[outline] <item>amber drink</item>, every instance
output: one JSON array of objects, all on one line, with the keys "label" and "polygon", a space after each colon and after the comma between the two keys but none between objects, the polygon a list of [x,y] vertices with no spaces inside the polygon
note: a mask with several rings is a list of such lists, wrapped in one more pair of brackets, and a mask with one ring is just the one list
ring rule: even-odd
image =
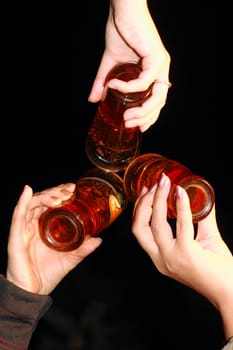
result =
[{"label": "amber drink", "polygon": [[[106,171],[110,171],[114,172],[123,171],[130,162],[140,153],[141,139],[141,133],[138,127],[129,128],[125,128],[123,117],[124,111],[129,108],[139,106],[151,95],[151,85],[147,90],[138,92],[125,94],[113,89],[105,88],[102,99],[98,106],[96,114],[94,117],[87,135],[85,143],[85,147],[86,153],[90,161],[96,166]],[[115,66],[109,73],[106,80],[106,84],[111,78],[116,78],[124,81],[128,81],[137,78],[141,71],[141,67],[139,64],[130,62]]]},{"label": "amber drink", "polygon": [[188,168],[176,161],[167,158],[159,154],[153,153],[148,153],[146,154],[140,155],[133,160],[126,169],[124,175],[124,188],[127,198],[133,203],[135,202],[142,190],[143,186],[150,188],[157,182],[158,182],[160,177],[163,172],[171,179],[171,187],[168,199],[168,209],[167,216],[170,218],[176,218],[176,185],[179,185],[187,191],[189,197],[193,220],[193,222],[197,222],[205,218],[209,213],[214,205],[215,197],[213,188],[207,180],[202,177],[195,174]]},{"label": "amber drink", "polygon": [[65,201],[60,205],[54,208],[50,208],[41,215],[39,222],[40,235],[43,241],[50,247],[56,250],[63,251],[70,251],[77,248],[84,240],[87,236],[95,236],[112,224],[124,210],[127,204],[127,200],[124,194],[123,187],[123,181],[121,177],[114,173],[110,173],[104,172],[100,169],[91,169],[76,181],[76,188],[73,197],[69,200]]}]

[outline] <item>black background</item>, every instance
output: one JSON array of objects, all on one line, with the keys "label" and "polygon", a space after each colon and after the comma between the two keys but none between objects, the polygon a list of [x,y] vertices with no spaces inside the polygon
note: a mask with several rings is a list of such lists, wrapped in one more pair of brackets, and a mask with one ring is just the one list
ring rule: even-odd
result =
[{"label": "black background", "polygon": [[[5,273],[7,240],[12,210],[25,183],[29,183],[36,191],[65,182],[73,181],[90,166],[83,149],[84,139],[96,109],[96,105],[88,103],[87,99],[104,49],[104,33],[108,10],[108,1],[82,1],[82,8],[73,8],[66,17],[66,9],[41,7],[5,9],[6,19],[2,71],[3,78],[2,105],[1,171],[2,191],[0,206],[1,239],[0,252],[0,272]],[[128,350],[175,349],[219,349],[224,336],[219,315],[212,305],[200,295],[184,286],[161,275],[136,242],[131,232],[131,220],[132,208],[130,205],[124,214],[102,234],[103,242],[102,246],[69,274],[60,284],[52,294],[54,302],[52,308],[39,323],[31,341],[30,350],[65,350]],[[217,58],[217,17],[215,5],[211,1],[184,3],[157,0],[148,2],[153,16],[164,43],[172,57],[170,76],[173,86],[169,91],[167,102],[160,115],[159,119],[143,136],[141,153],[152,152],[160,153],[183,163],[197,173],[207,178],[215,188],[217,215],[220,229],[226,242],[232,247],[233,242],[229,183],[230,179],[229,163],[230,155],[228,133],[228,116],[218,110],[220,92],[217,77],[221,74]]]}]

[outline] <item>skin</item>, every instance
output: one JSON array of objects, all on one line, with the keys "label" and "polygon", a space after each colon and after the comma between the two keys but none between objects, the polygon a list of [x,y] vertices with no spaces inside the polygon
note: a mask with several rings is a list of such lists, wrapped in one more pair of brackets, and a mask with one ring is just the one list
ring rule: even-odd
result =
[{"label": "skin", "polygon": [[[112,0],[110,3],[109,14],[106,26],[105,37],[105,48],[88,100],[94,103],[100,101],[102,96],[106,76],[111,68],[118,63],[132,61],[141,61],[143,70],[138,78],[127,82],[114,79],[108,82],[108,87],[119,90],[123,92],[132,92],[145,90],[154,82],[152,94],[150,98],[140,107],[131,108],[125,111],[124,115],[125,127],[132,127],[138,126],[142,132],[146,131],[158,118],[161,110],[166,102],[169,87],[166,82],[169,80],[170,56],[161,39],[148,8],[147,1],[143,0]],[[132,3],[134,12],[132,16]],[[158,80],[162,81],[159,84]]]},{"label": "skin", "polygon": [[[144,189],[141,195],[135,204],[132,227],[132,231],[141,246],[150,257],[156,267],[161,273],[186,285],[203,295],[218,309],[222,317],[226,338],[233,337],[233,258],[232,254],[222,238],[216,223],[215,206],[207,218],[199,222],[196,237],[194,231],[188,197],[186,193],[181,187],[177,186],[177,206],[176,239],[173,234],[172,229],[167,220],[167,198],[170,187],[170,180],[164,174],[158,184],[151,189]],[[105,35],[105,49],[88,100],[94,103],[101,100],[106,76],[109,71],[115,64],[128,61],[141,61],[143,70],[138,79],[128,82],[124,82],[114,79],[108,83],[108,87],[127,92],[145,90],[154,82],[152,96],[140,107],[128,109],[124,114],[125,126],[130,127],[138,126],[143,133],[158,119],[161,110],[165,104],[167,100],[170,63],[170,56],[163,44],[152,18],[145,0],[111,0]],[[49,294],[63,278],[68,273],[101,244],[101,238],[89,238],[75,251],[63,253],[52,250],[43,244],[39,238],[38,221],[40,214],[49,207],[57,206],[63,200],[70,198],[74,189],[74,184],[65,184],[34,194],[30,186],[25,186],[13,213],[8,246],[8,256],[7,279],[24,289],[34,293]],[[132,17],[132,3],[134,12]]]},{"label": "skin", "polygon": [[41,294],[48,295],[67,274],[80,263],[101,244],[101,238],[89,238],[83,242],[83,244],[75,250],[70,252],[58,252],[47,247],[40,239],[38,228],[38,220],[42,212],[49,207],[53,207],[70,198],[75,188],[75,183],[69,183],[54,187],[34,194],[30,186],[26,185],[15,207],[12,218],[8,243],[8,263],[6,275],[7,279],[18,286],[30,292]]},{"label": "skin", "polygon": [[230,339],[233,335],[233,257],[231,252],[223,240],[217,226],[215,211],[215,207],[205,219],[198,223],[197,232],[195,236],[188,196],[184,189],[177,185],[177,203],[176,239],[174,236],[170,225],[167,219],[167,199],[170,188],[170,180],[164,173],[158,184],[149,190],[144,188],[141,195],[135,203],[132,231],[140,245],[150,257],[157,269],[163,274],[178,281],[202,294],[205,297],[217,308],[222,318],[226,339]]},{"label": "skin", "polygon": [[[74,189],[74,184],[66,184],[34,194],[30,186],[26,186],[16,206],[13,214],[8,243],[8,257],[7,278],[20,287],[32,292],[42,294],[49,294],[67,273],[80,263],[83,259],[96,249],[101,242],[101,238],[89,238],[77,250],[67,253],[57,252],[50,249],[41,242],[38,230],[38,220],[41,213],[49,207],[53,207],[71,196]],[[95,80],[89,96],[89,102],[96,102],[101,99],[106,75],[116,63],[128,61],[142,61],[143,71],[138,79],[126,83],[121,81],[115,80],[109,82],[109,87],[131,92],[145,89],[156,79],[168,80],[170,57],[162,42],[149,11],[146,0],[110,0],[109,15],[106,25],[105,48]],[[138,125],[141,131],[148,129],[157,119],[160,111],[166,100],[168,89],[168,84],[154,83],[152,96],[139,108],[133,108],[125,112],[124,118],[127,127]],[[132,3],[134,8],[134,16],[132,16]]]}]

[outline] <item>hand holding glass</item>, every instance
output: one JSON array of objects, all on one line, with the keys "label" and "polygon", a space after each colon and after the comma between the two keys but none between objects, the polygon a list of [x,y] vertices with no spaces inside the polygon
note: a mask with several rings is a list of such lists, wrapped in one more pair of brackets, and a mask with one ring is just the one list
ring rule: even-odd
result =
[{"label": "hand holding glass", "polygon": [[[106,87],[103,93],[102,101],[99,103],[96,114],[93,120],[85,141],[85,147],[86,153],[89,159],[95,166],[107,171],[123,171],[130,162],[140,153],[141,139],[141,133],[138,127],[126,128],[124,122],[123,115],[126,109],[139,106],[150,96],[152,87],[151,85],[146,91],[142,91],[131,93],[125,93]],[[141,71],[141,65],[133,62],[129,62],[117,65],[110,71],[107,77],[106,82],[114,78],[124,81],[128,81],[137,78]]]},{"label": "hand holding glass", "polygon": [[105,172],[100,169],[95,168],[88,171],[76,181],[76,188],[72,198],[53,208],[50,208],[41,215],[39,222],[40,235],[45,244],[56,250],[63,251],[68,251],[76,249],[83,241],[88,236],[95,236],[112,224],[124,210],[127,204],[127,200],[124,194],[123,187],[123,181],[121,177],[114,173],[109,173]]},{"label": "hand holding glass", "polygon": [[195,174],[189,169],[179,162],[169,159],[159,154],[153,153],[139,155],[131,162],[126,169],[124,175],[124,188],[127,198],[133,203],[135,202],[142,190],[143,186],[150,188],[157,182],[164,171],[171,180],[171,187],[168,199],[168,211],[167,216],[170,218],[176,218],[176,185],[182,186],[187,192],[190,200],[190,204],[193,218],[193,222],[197,222],[203,219],[208,215],[212,208],[215,200],[214,190],[207,180],[202,177]]}]

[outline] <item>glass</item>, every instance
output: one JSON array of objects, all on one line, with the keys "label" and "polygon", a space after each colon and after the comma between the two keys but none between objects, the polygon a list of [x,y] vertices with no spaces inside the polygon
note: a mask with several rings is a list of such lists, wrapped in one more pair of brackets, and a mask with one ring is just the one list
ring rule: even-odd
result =
[{"label": "glass", "polygon": [[[85,141],[85,147],[86,153],[90,161],[96,166],[106,171],[110,171],[114,172],[123,171],[132,160],[140,153],[141,139],[141,134],[139,127],[125,128],[123,117],[124,111],[129,108],[139,106],[151,95],[152,84],[146,91],[125,94],[113,89],[105,88],[102,99],[98,106],[96,114],[94,117]],[[116,65],[109,73],[106,80],[106,84],[111,78],[116,78],[124,81],[128,81],[137,78],[141,71],[141,67],[139,64],[132,62]]]},{"label": "glass", "polygon": [[78,248],[87,236],[95,236],[112,224],[116,220],[126,207],[128,202],[123,191],[123,180],[118,174],[105,172],[100,169],[94,169],[89,170],[76,181],[76,188],[72,198],[64,202],[60,205],[56,207],[47,209],[41,216],[39,220],[39,225],[40,235],[43,241],[50,247],[56,250],[63,251],[69,251]]},{"label": "glass", "polygon": [[179,185],[187,191],[189,197],[193,220],[193,222],[197,222],[203,219],[208,215],[212,208],[215,200],[214,190],[207,180],[195,174],[189,169],[179,162],[169,159],[159,154],[153,153],[148,153],[146,154],[140,155],[133,160],[125,170],[123,181],[124,181],[124,188],[127,198],[133,203],[135,202],[142,190],[143,186],[150,188],[157,182],[158,182],[160,177],[163,172],[171,179],[171,187],[168,199],[168,211],[167,216],[170,218],[176,218],[176,185]]}]

